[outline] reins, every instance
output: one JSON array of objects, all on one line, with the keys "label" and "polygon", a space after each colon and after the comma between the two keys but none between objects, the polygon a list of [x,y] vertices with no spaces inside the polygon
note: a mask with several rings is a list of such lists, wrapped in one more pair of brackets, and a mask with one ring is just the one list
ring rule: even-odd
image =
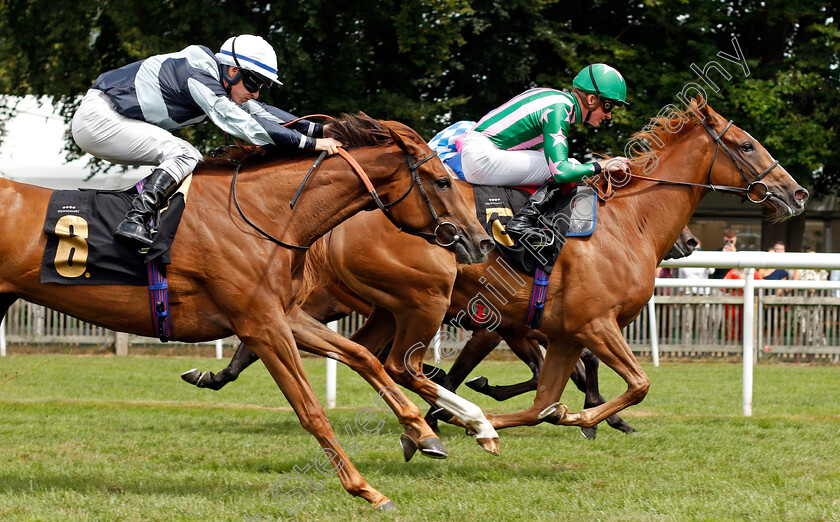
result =
[{"label": "reins", "polygon": [[[459,241],[460,237],[457,233],[457,228],[453,223],[441,221],[421,181],[418,170],[420,166],[437,156],[435,152],[415,163],[409,154],[405,154],[412,180],[408,190],[401,196],[391,203],[383,203],[376,190],[365,171],[347,151],[339,146],[338,153],[348,164],[361,180],[376,205],[399,231],[414,235],[430,241],[435,241],[439,246],[447,247]],[[433,233],[405,230],[398,224],[389,209],[405,199],[413,189],[416,184],[433,218],[437,225]],[[311,247],[289,244],[281,241],[263,230],[247,218],[238,202],[236,191],[236,183],[242,164],[235,161],[236,167],[232,182],[232,197],[236,208],[243,220],[250,226],[264,237],[276,244],[285,248],[306,251]],[[306,184],[322,162],[326,156],[326,151],[322,151],[304,178],[290,202],[290,206],[292,210],[303,191]],[[445,243],[438,239],[440,232],[447,227],[452,227],[452,240]],[[288,126],[300,120],[314,117],[329,118],[323,115],[308,115],[284,124]]]},{"label": "reins", "polygon": [[[760,174],[748,163],[736,155],[721,139],[725,132],[729,129],[733,122],[731,119],[721,132],[717,134],[712,127],[705,122],[701,122],[705,130],[709,133],[716,145],[715,152],[706,176],[711,180],[711,172],[719,151],[722,148],[732,160],[748,184],[746,188],[727,185],[718,185],[710,183],[703,184],[664,179],[635,175],[630,172],[625,174],[630,178],[670,185],[707,188],[714,192],[721,192],[742,195],[744,200],[748,199],[753,203],[759,204],[777,195],[770,190],[762,179],[779,164],[778,159]],[[602,199],[609,199],[605,197],[611,192],[611,180],[607,175],[607,191],[600,188],[595,180],[590,184],[598,193]],[[753,186],[761,186],[765,190],[762,199],[753,199],[751,195]],[[755,178],[751,181],[742,166],[746,168]]]}]

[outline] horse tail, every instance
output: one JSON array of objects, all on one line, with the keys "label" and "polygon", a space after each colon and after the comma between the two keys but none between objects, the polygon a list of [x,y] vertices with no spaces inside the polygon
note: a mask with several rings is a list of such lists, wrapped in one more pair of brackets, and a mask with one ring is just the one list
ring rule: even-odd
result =
[{"label": "horse tail", "polygon": [[328,233],[312,244],[306,254],[305,262],[303,272],[303,278],[300,289],[296,298],[296,304],[300,306],[317,290],[327,286],[330,280],[329,275],[333,271],[328,259],[327,249],[330,234]]}]

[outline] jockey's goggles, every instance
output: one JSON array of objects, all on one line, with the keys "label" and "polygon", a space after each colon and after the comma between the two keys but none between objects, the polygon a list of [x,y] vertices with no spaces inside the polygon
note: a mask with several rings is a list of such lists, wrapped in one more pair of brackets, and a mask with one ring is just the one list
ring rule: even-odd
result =
[{"label": "jockey's goggles", "polygon": [[242,78],[242,83],[246,90],[251,93],[255,93],[259,92],[262,87],[267,83],[257,75],[247,70],[243,69],[241,70]]},{"label": "jockey's goggles", "polygon": [[621,107],[624,105],[622,102],[605,98],[600,98],[603,110],[606,113],[610,113],[613,109],[617,107]]}]

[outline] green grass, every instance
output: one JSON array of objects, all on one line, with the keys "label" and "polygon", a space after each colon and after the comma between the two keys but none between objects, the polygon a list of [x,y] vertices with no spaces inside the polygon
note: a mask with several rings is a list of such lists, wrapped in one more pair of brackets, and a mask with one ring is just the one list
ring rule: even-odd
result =
[{"label": "green grass", "polygon": [[[501,431],[502,457],[492,458],[458,428],[444,426],[442,437],[451,457],[443,462],[417,456],[409,463],[403,463],[397,440],[402,431],[392,416],[376,435],[357,434],[359,451],[349,457],[371,485],[394,500],[399,510],[393,514],[376,513],[365,501],[348,496],[333,475],[320,490],[311,490],[301,478],[285,482],[279,493],[297,486],[309,491],[305,507],[292,517],[270,493],[271,485],[297,466],[313,465],[320,447],[302,428],[263,367],[259,364],[221,392],[195,389],[177,376],[191,367],[221,370],[222,362],[206,359],[150,357],[78,357],[59,355],[12,355],[0,360],[0,520],[244,520],[246,515],[263,520],[603,520],[840,520],[840,368],[833,366],[761,365],[755,369],[754,417],[741,417],[741,365],[722,363],[666,364],[658,368],[646,367],[653,385],[645,401],[622,414],[640,433],[628,436],[602,425],[597,440],[588,442],[573,428],[542,425]],[[339,364],[339,407],[327,413],[339,437],[358,411],[370,405],[375,392],[349,370]],[[522,363],[490,361],[478,369],[494,383],[511,383],[529,376]],[[490,412],[514,411],[530,403],[530,395],[500,404],[464,389],[463,394]],[[310,358],[304,362],[320,399],[324,394],[324,361]],[[612,372],[601,368],[602,390],[608,398],[622,392],[624,386]],[[563,400],[575,410],[582,406],[583,396],[569,389]]]}]

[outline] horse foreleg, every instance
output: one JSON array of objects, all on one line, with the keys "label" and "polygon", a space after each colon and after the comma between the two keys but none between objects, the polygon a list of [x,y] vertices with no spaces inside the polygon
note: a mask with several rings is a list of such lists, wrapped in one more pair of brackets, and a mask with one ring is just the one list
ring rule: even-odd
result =
[{"label": "horse foreleg", "polygon": [[419,409],[399,388],[385,371],[380,362],[364,347],[347,339],[328,328],[297,307],[289,312],[288,317],[295,339],[300,349],[325,357],[330,357],[350,367],[365,379],[377,392],[393,411],[406,430],[400,440],[406,461],[410,460],[418,448],[424,454],[433,458],[446,458],[447,454],[440,440],[423,419]]},{"label": "horse foreleg", "polygon": [[448,308],[448,300],[445,306],[436,307],[431,305],[421,308],[412,308],[405,313],[395,314],[396,332],[392,348],[385,365],[386,370],[397,382],[413,391],[432,404],[449,412],[460,420],[466,428],[476,433],[476,440],[483,449],[495,455],[499,455],[499,440],[498,435],[479,407],[445,388],[434,383],[423,371],[423,361],[429,343],[436,334],[445,313],[436,314],[435,310]]},{"label": "horse foreleg", "polygon": [[[485,329],[478,329],[473,332],[471,337],[458,354],[448,373],[440,369],[424,365],[423,370],[424,374],[431,377],[434,382],[454,393],[460,385],[475,368],[502,340],[496,332]],[[441,407],[432,406],[425,418],[431,427],[438,433],[438,419],[435,415],[445,412]],[[484,377],[477,377],[468,382],[467,386],[481,393],[485,393],[488,380]],[[449,423],[452,419],[451,413],[439,419]]]},{"label": "horse foreleg", "polygon": [[[615,321],[607,319],[599,323],[590,324],[589,329],[580,336],[582,340],[595,356],[621,376],[627,384],[627,390],[618,397],[594,407],[590,407],[578,412],[568,412],[558,424],[585,427],[592,427],[629,406],[641,402],[646,395],[650,384],[649,380],[645,373],[632,353]],[[592,377],[587,377],[588,384]]]},{"label": "horse foreleg", "polygon": [[[393,507],[393,503],[385,496],[369,485],[353,465],[336,437],[323,409],[317,399],[307,378],[289,325],[282,316],[282,310],[273,310],[272,313],[259,314],[263,317],[276,317],[276,323],[272,325],[244,323],[235,328],[237,335],[259,356],[299,418],[302,426],[317,439],[322,448],[325,460],[320,453],[315,461],[319,464],[318,471],[327,475],[320,464],[326,465],[325,459],[331,463],[345,490],[352,495],[362,497],[379,509],[388,509]],[[315,481],[323,485],[323,480],[316,476]]]},{"label": "horse foreleg", "polygon": [[[605,400],[600,393],[598,372],[599,366],[599,359],[589,350],[584,348],[580,359],[585,370],[585,375],[583,379],[583,390],[586,395],[584,408],[590,408],[598,406],[605,403]],[[620,418],[618,414],[614,414],[606,419],[607,424],[617,430],[628,433],[637,431]],[[597,432],[597,425],[590,428],[582,428],[581,431],[588,439],[595,439]],[[574,380],[574,373],[572,377]]]},{"label": "horse foreleg", "polygon": [[529,425],[534,425],[544,422],[552,422],[563,417],[567,410],[566,406],[559,404],[559,400],[582,350],[582,346],[574,346],[558,340],[549,339],[546,355],[539,376],[537,391],[533,405],[527,409],[518,412],[488,416],[494,427],[498,429],[516,426]]},{"label": "horse foreleg", "polygon": [[[247,314],[234,328],[237,336],[257,354],[297,415],[302,427],[314,436],[323,449],[323,456],[320,452],[317,457],[318,471],[325,475],[332,473],[323,469],[328,461],[332,465],[344,488],[351,495],[361,497],[380,509],[393,508],[393,501],[369,485],[350,460],[335,435],[326,414],[317,399],[305,371],[293,337],[291,327],[283,315],[283,309],[262,310],[259,314]],[[258,323],[248,318],[253,316],[274,318],[273,324]],[[320,483],[323,488],[324,480],[316,475],[306,474],[311,483]]]},{"label": "horse foreleg", "polygon": [[202,372],[195,368],[181,374],[183,380],[200,388],[206,388],[214,390],[219,390],[230,382],[235,381],[243,370],[255,362],[260,358],[243,343],[240,343],[235,353],[227,367],[217,374],[210,371],[206,371]]}]

